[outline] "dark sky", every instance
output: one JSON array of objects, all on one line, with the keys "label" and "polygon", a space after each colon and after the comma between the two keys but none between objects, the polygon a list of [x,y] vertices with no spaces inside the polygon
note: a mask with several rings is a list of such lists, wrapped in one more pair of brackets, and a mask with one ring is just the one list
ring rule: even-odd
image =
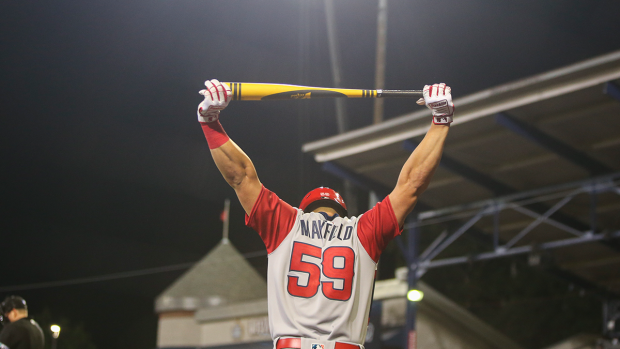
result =
[{"label": "dark sky", "polygon": [[[217,219],[225,198],[234,195],[213,164],[195,115],[203,80],[289,83],[319,86],[332,86],[322,0],[207,1],[207,0],[65,1],[3,1],[0,5],[0,142],[2,217],[0,221],[0,286],[69,279],[195,261],[209,251],[221,238],[221,223]],[[525,1],[389,0],[386,89],[419,89],[426,83],[447,82],[456,97],[620,49],[620,2],[616,0]],[[321,171],[310,156],[300,154],[302,143],[336,134],[333,101],[233,102],[221,117],[228,134],[252,157],[263,183],[295,206],[306,191],[323,184],[340,189],[341,181]],[[99,348],[153,348],[157,324],[152,300],[181,273],[172,272],[116,281],[16,292],[26,297],[35,313],[47,307],[55,314],[83,324]],[[377,1],[335,0],[335,7],[343,69],[344,88],[373,88]],[[244,253],[263,249],[262,242],[252,231],[244,227],[242,207],[233,200],[231,241]],[[351,129],[370,124],[372,103],[368,101],[347,101]],[[386,101],[387,118],[419,108],[412,101]],[[265,273],[265,257],[251,259],[259,272]]]}]

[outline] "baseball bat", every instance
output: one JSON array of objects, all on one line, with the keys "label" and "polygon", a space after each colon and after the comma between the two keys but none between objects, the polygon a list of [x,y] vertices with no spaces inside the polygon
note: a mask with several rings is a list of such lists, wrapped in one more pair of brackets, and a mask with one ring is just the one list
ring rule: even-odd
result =
[{"label": "baseball bat", "polygon": [[342,97],[351,98],[387,98],[391,97],[410,98],[414,97],[418,98],[422,96],[422,90],[391,90],[379,89],[375,90],[361,89],[351,89],[333,88],[315,87],[294,85],[267,83],[223,82],[230,87],[233,96],[233,100],[277,100],[300,99],[331,98],[338,98]]}]

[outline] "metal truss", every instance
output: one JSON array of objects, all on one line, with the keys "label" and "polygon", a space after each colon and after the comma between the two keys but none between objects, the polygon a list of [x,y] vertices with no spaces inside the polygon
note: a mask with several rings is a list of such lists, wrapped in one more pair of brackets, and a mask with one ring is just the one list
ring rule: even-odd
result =
[{"label": "metal truss", "polygon": [[[529,253],[580,244],[620,238],[620,230],[610,230],[597,226],[596,211],[598,203],[596,198],[598,194],[609,192],[620,195],[620,172],[582,181],[525,192],[473,203],[441,209],[422,212],[417,215],[417,219],[407,224],[405,228],[411,231],[417,230],[419,227],[457,220],[466,221],[450,235],[445,231],[439,236],[414,260],[410,260],[410,268],[416,271],[414,275],[419,278],[428,270],[434,268]],[[471,255],[439,259],[434,259],[438,255],[485,216],[493,216],[493,237],[494,245],[492,251]],[[589,212],[590,226],[588,230],[582,231],[553,219],[552,215],[566,205],[576,196],[582,194],[588,194],[590,198]],[[499,213],[505,210],[516,211],[533,219],[526,227],[522,229],[507,242],[500,244]],[[532,245],[517,245],[535,228],[544,223],[564,231],[569,237]],[[542,213],[531,210],[526,206],[553,200],[558,201]]]}]

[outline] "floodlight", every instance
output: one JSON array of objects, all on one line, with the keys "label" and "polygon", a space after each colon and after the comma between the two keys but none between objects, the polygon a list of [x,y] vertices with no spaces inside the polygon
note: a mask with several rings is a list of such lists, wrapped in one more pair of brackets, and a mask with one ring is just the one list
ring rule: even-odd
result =
[{"label": "floodlight", "polygon": [[407,299],[410,301],[415,302],[421,301],[422,300],[424,295],[423,292],[415,289],[408,291],[407,295]]},{"label": "floodlight", "polygon": [[52,325],[50,328],[50,329],[52,332],[53,339],[54,338],[58,338],[59,336],[60,330],[61,330],[60,326],[56,325]]}]

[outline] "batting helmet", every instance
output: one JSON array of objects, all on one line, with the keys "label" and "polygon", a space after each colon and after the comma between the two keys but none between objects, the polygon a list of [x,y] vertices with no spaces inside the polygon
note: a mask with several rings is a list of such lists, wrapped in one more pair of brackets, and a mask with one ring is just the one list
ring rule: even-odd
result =
[{"label": "batting helmet", "polygon": [[340,217],[345,217],[348,215],[346,205],[340,194],[333,190],[327,187],[319,187],[306,194],[298,207],[307,213],[312,211],[319,207],[329,207],[334,209]]}]

